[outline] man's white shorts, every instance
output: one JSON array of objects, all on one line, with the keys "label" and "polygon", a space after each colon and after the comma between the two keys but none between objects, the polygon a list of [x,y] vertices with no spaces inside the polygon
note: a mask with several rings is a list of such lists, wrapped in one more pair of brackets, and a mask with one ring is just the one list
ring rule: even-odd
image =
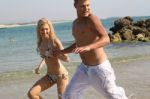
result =
[{"label": "man's white shorts", "polygon": [[110,62],[107,60],[101,64],[94,66],[88,66],[83,63],[81,63],[78,67],[69,84],[67,88],[66,89],[65,93],[63,95],[63,99],[82,99],[81,95],[83,91],[83,90],[89,86],[93,86],[98,92],[103,94],[107,99],[127,99],[124,89],[121,87],[116,86],[115,80],[115,76],[114,71],[111,66]]}]

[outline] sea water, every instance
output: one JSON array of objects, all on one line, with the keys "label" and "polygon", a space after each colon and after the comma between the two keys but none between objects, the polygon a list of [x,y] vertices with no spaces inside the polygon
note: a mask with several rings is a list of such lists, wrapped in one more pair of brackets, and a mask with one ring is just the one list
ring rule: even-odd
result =
[{"label": "sea water", "polygon": [[[40,57],[37,52],[36,50],[37,44],[36,45],[37,40],[36,35],[36,25],[30,25],[28,26],[23,26],[10,28],[0,29],[0,73],[12,71],[29,70],[34,68],[40,61]],[[150,42],[128,42],[124,43],[114,43],[110,44],[104,48],[109,58],[110,59],[127,58],[132,57],[134,58],[143,56],[148,55],[150,55],[150,50],[149,52],[150,46]],[[61,41],[65,48],[66,47],[70,45],[74,42],[74,39],[72,35],[72,21],[68,21],[70,22],[58,22],[53,24],[54,26],[55,31],[58,37]],[[109,28],[113,26],[114,19],[104,19],[106,20],[102,20],[102,22],[107,31],[110,32],[109,29]],[[81,61],[78,54],[70,54],[71,62],[77,62]]]}]

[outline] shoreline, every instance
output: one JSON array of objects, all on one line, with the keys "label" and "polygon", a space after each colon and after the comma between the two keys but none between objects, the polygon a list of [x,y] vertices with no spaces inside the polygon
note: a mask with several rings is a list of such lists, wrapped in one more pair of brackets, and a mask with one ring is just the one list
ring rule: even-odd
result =
[{"label": "shoreline", "polygon": [[[150,97],[149,93],[150,89],[148,86],[149,86],[150,80],[150,72],[149,74],[150,65],[149,58],[142,58],[140,59],[127,61],[124,61],[117,63],[111,61],[111,62],[116,74],[117,80],[116,79],[117,85],[124,87],[127,94],[127,96],[132,97],[129,99],[147,99],[147,97]],[[16,74],[11,73],[13,74],[6,75],[7,73],[4,75],[9,78],[8,79],[0,77],[0,88],[1,86],[0,94],[3,99],[5,98],[10,99],[13,97],[15,99],[28,99],[26,95],[26,94],[29,89],[34,83],[37,80],[44,75],[44,74],[43,70],[41,75],[36,75],[31,73],[33,72],[30,71],[22,73],[20,76],[15,77]],[[92,99],[90,98],[94,97],[94,99],[100,99],[97,97],[104,97],[100,95],[97,92],[91,88],[89,88],[85,91],[84,95],[85,99]],[[44,99],[49,99],[49,97],[57,97],[57,95],[56,86],[55,86],[51,88],[42,93],[42,96],[44,96]],[[70,77],[75,70],[76,66],[77,63],[73,63],[71,67],[69,64],[65,65],[68,70],[70,73]],[[92,93],[92,95],[88,95],[88,93]],[[13,77],[8,77],[11,76]],[[105,98],[100,98],[103,99]]]},{"label": "shoreline", "polygon": [[[141,60],[150,59],[150,55],[136,55],[134,56],[120,57],[112,58],[108,58],[109,61],[114,64],[120,63],[124,63],[132,61],[136,61]],[[25,75],[29,75],[27,76],[32,75],[34,74],[32,73],[31,69],[26,69],[24,70],[18,70],[14,71],[16,70],[12,71],[3,71],[5,72],[1,71],[0,74],[0,80],[7,75],[7,77],[13,76],[14,77],[19,75],[17,74],[21,74],[18,76],[23,75],[21,76]],[[80,64],[81,60],[75,61],[73,60],[68,63],[62,61],[65,66],[69,68],[71,64],[72,68],[73,67],[79,64]],[[43,73],[45,70],[42,70]]]}]

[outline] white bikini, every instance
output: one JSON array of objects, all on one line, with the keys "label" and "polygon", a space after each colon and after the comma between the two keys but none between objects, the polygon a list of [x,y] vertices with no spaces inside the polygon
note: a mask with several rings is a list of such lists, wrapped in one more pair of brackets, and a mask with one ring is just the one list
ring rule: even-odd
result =
[{"label": "white bikini", "polygon": [[41,54],[43,53],[40,53],[41,57],[44,58],[48,58],[53,57],[53,51],[56,50],[56,49],[51,42],[48,42],[47,48],[45,52],[46,53]]}]

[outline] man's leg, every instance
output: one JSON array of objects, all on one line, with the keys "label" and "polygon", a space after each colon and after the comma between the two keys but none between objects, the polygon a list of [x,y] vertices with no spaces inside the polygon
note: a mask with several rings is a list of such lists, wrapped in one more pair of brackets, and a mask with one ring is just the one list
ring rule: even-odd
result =
[{"label": "man's leg", "polygon": [[66,89],[64,95],[63,93],[63,98],[61,99],[83,99],[81,97],[82,91],[86,88],[88,84],[87,80],[87,76],[85,72],[84,68],[81,67],[83,66],[79,66],[77,69],[77,70],[73,76],[69,84]]},{"label": "man's leg", "polygon": [[91,82],[94,87],[98,92],[102,92],[102,94],[106,97],[108,98],[106,99],[128,99],[125,94],[125,92],[123,88],[117,86],[115,82],[115,75],[113,70],[109,62],[110,61],[107,61],[98,66],[98,69],[95,69],[97,77],[93,75],[94,76],[90,78],[93,80],[90,80],[94,82]]}]

